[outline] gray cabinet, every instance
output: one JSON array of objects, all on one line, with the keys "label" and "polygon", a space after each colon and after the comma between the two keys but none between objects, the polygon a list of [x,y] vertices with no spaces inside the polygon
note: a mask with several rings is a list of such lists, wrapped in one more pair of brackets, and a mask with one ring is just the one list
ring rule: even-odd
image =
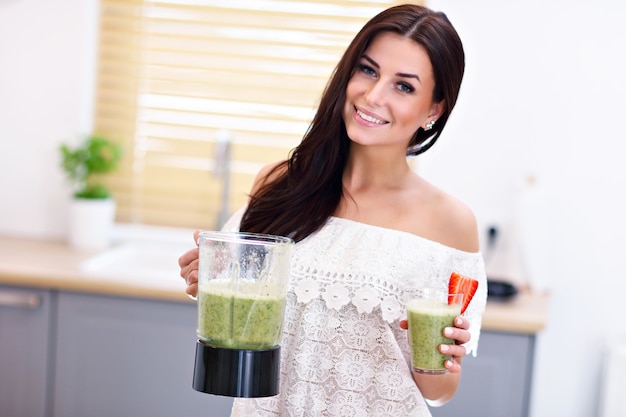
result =
[{"label": "gray cabinet", "polygon": [[527,417],[528,413],[535,338],[532,334],[505,333],[482,331],[477,357],[466,357],[463,361],[463,374],[459,388],[454,398],[443,406],[431,408],[432,417],[448,417],[469,416],[492,417]]},{"label": "gray cabinet", "polygon": [[[2,417],[68,417],[131,416],[172,417],[198,415],[216,417],[229,417],[232,399],[195,392],[191,387],[195,344],[196,308],[194,304],[65,292],[61,292],[0,286],[0,409]],[[519,334],[483,331],[478,356],[466,358],[463,363],[463,375],[457,395],[444,406],[431,408],[433,417],[461,416],[502,417],[527,417],[535,336],[531,334]]]},{"label": "gray cabinet", "polygon": [[195,352],[196,307],[192,304],[69,293],[59,293],[56,365],[54,384],[54,417],[136,416],[169,417],[200,415],[229,416],[232,399],[195,392],[191,387]]},{"label": "gray cabinet", "polygon": [[0,286],[0,415],[8,417],[31,417],[44,416],[49,404],[47,379],[51,363],[49,356],[52,336],[50,326],[54,300],[53,295],[48,291],[25,289],[7,286]]}]

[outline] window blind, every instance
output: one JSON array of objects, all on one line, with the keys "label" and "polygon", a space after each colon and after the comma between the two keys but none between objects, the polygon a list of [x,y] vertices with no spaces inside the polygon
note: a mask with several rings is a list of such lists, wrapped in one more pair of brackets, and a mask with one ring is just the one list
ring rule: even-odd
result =
[{"label": "window blind", "polygon": [[[94,130],[122,143],[125,151],[122,167],[105,179],[117,202],[117,222],[210,229],[219,227],[225,216],[245,203],[255,175],[264,164],[287,158],[290,149],[297,145],[307,128],[324,87],[341,55],[355,34],[369,18],[398,1],[315,0],[101,0],[101,20]],[[225,159],[225,149],[230,153],[228,175],[216,175]]]}]

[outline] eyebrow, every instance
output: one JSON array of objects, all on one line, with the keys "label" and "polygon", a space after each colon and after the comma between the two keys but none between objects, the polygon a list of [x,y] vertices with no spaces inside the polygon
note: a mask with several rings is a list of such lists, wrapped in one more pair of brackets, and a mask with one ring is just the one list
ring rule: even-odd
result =
[{"label": "eyebrow", "polygon": [[[417,74],[405,73],[396,73],[395,75],[400,77],[407,78],[413,78],[417,80],[421,85],[421,80]],[[380,69],[380,65],[374,60],[370,57],[364,53],[363,58],[366,60],[372,65],[378,69]]]}]

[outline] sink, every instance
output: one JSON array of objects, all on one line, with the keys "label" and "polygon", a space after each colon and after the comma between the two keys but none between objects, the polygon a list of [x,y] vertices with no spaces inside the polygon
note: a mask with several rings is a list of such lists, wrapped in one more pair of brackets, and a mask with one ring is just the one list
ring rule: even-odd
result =
[{"label": "sink", "polygon": [[84,261],[81,266],[81,272],[88,276],[119,280],[135,279],[168,286],[177,285],[184,289],[184,283],[179,274],[178,258],[182,254],[193,247],[193,244],[187,244],[179,242],[149,241],[130,241],[119,244]]}]

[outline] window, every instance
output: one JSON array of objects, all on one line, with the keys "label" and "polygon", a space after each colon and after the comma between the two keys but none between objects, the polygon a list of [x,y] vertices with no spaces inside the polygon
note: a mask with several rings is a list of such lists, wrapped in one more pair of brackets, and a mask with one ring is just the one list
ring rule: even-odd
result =
[{"label": "window", "polygon": [[107,179],[118,203],[117,222],[211,229],[217,228],[232,211],[244,204],[255,175],[263,165],[287,157],[290,149],[296,146],[306,130],[322,91],[336,63],[354,35],[368,19],[398,1],[320,0],[101,0],[101,23],[95,130],[124,143],[125,155],[122,167]]}]

